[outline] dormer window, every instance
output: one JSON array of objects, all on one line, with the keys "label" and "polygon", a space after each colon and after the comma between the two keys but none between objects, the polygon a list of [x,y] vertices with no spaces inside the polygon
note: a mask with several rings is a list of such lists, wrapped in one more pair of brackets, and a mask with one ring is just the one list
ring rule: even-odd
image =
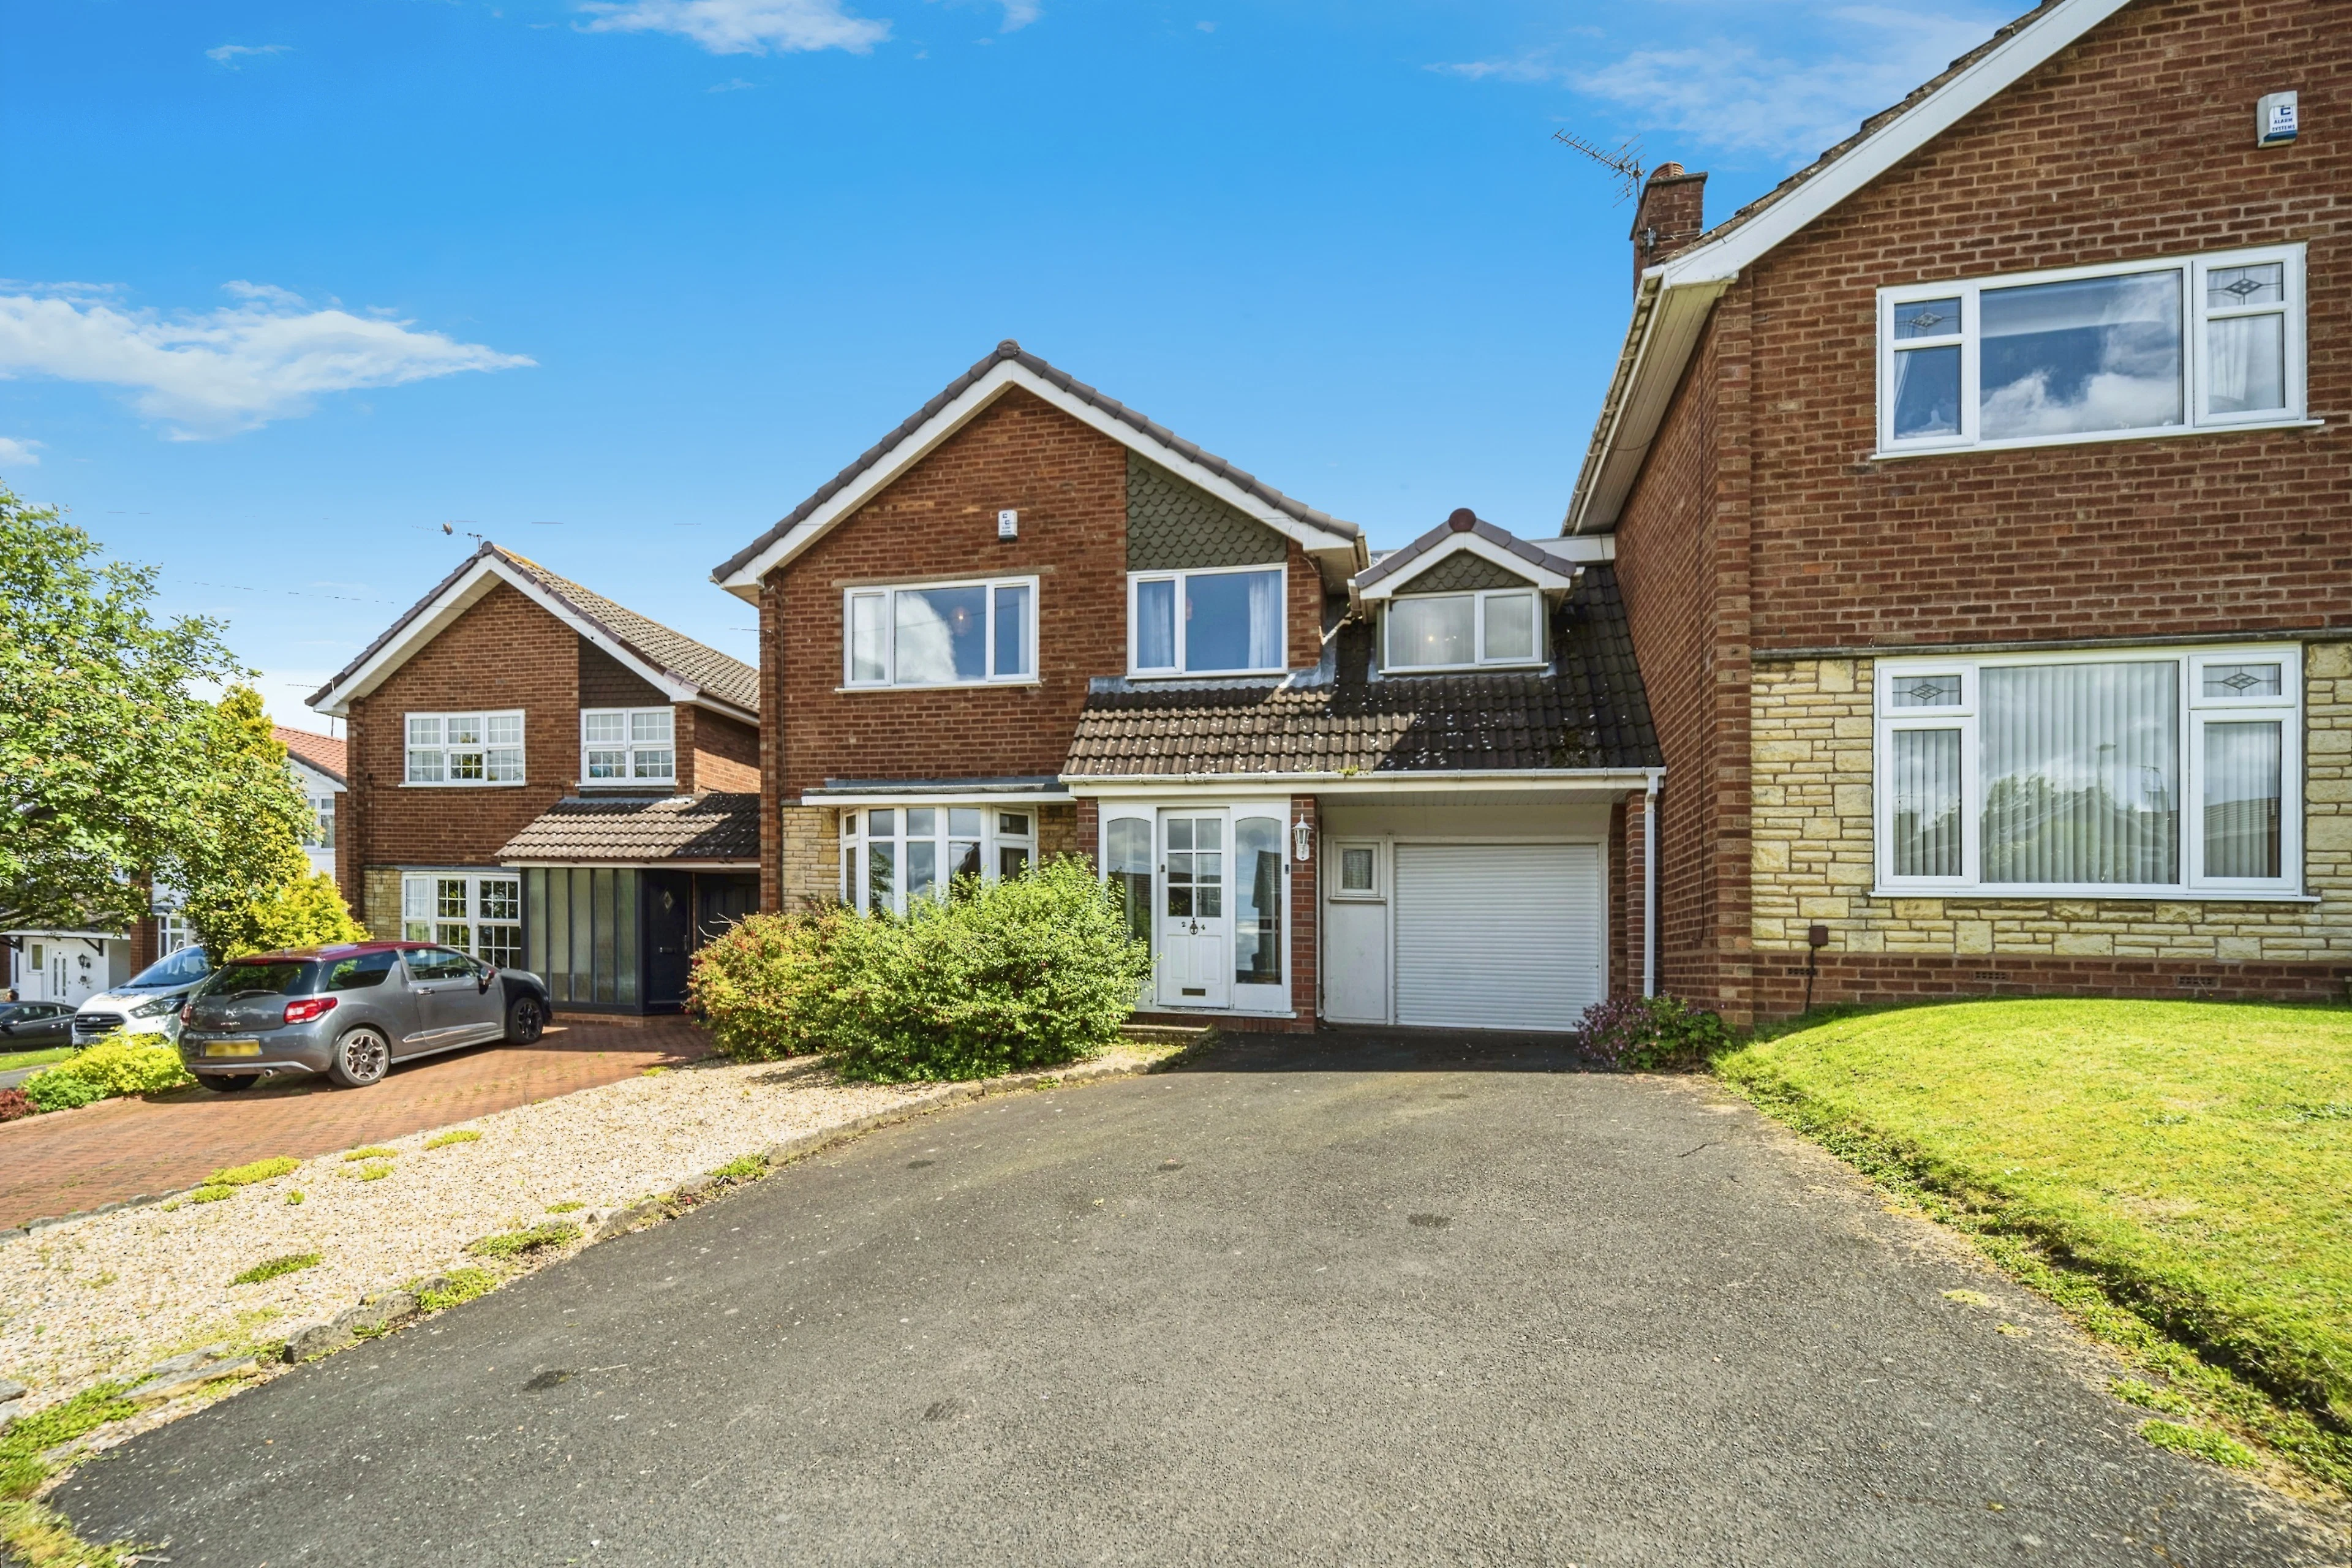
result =
[{"label": "dormer window", "polygon": [[1543,661],[1542,631],[1538,592],[1531,587],[1442,595],[1400,595],[1389,601],[1384,618],[1383,668],[1394,670],[1446,670],[1533,665]]}]

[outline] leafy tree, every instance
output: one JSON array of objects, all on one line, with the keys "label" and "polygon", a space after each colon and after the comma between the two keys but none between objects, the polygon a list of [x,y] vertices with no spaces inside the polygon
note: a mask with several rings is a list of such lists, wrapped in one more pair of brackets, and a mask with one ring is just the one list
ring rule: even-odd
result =
[{"label": "leafy tree", "polygon": [[186,890],[183,910],[215,963],[254,952],[356,938],[361,933],[330,879],[313,873],[300,841],[312,810],[289,770],[285,745],[276,740],[257,693],[247,686],[230,688],[212,712],[204,768],[185,843],[180,847],[174,878]]},{"label": "leafy tree", "polygon": [[122,929],[147,913],[146,877],[177,862],[193,832],[214,718],[194,688],[243,676],[210,618],[185,616],[162,622],[151,611],[155,569],[125,563],[99,563],[97,543],[50,508],[31,506],[0,487],[0,928]]}]

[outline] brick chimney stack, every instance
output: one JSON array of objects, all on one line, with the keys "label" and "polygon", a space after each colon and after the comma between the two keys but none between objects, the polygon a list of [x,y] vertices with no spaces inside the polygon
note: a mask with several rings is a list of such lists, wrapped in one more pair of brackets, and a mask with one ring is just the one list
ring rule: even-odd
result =
[{"label": "brick chimney stack", "polygon": [[1631,235],[1633,244],[1633,278],[1637,293],[1642,272],[1685,248],[1704,232],[1703,198],[1706,173],[1688,174],[1680,163],[1668,162],[1651,172],[1642,190]]}]

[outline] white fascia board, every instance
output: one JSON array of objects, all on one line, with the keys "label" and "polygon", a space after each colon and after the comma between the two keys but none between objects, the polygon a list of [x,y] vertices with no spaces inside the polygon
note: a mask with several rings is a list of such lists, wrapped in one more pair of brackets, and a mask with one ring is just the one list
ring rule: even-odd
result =
[{"label": "white fascia board", "polygon": [[1616,541],[1613,533],[1529,540],[1534,546],[1577,567],[1596,563],[1614,563],[1617,554]]},{"label": "white fascia board", "polygon": [[1751,223],[1717,240],[1675,256],[1654,269],[1669,290],[1699,282],[1729,283],[1766,254],[1879,177],[2104,20],[2131,4],[2133,0],[2068,0],[1989,51],[1922,101],[1886,124]]},{"label": "white fascia board", "polygon": [[1527,579],[1545,591],[1567,592],[1573,588],[1575,565],[1564,560],[1557,569],[1534,563],[1470,531],[1453,534],[1395,574],[1360,591],[1359,597],[1365,602],[1380,602],[1411,590],[1412,582],[1438,563],[1465,552]]},{"label": "white fascia board", "polygon": [[803,552],[834,525],[891,484],[1010,389],[1018,386],[1299,544],[1309,554],[1348,553],[1352,559],[1362,547],[1361,539],[1333,534],[1303,523],[1131,426],[1034,374],[1015,360],[1003,360],[891,451],[719,585],[755,603],[761,580]]},{"label": "white fascia board", "polygon": [[1639,304],[1564,530],[1569,535],[1612,527],[1641,469],[1664,407],[1680,380],[1707,309],[1746,269],[2126,5],[2132,0],[2065,0],[2048,14],[1994,47],[1906,112],[1890,121],[1754,221],[1643,272],[1641,289],[1656,294],[1646,321]]},{"label": "white fascia board", "polygon": [[288,761],[289,766],[302,781],[322,786],[331,793],[344,793],[346,785],[336,781],[330,775],[289,752]]},{"label": "white fascia board", "polygon": [[948,789],[936,792],[863,793],[804,793],[796,804],[824,807],[891,807],[947,805],[984,806],[1006,805],[1069,804],[1077,797],[1066,789],[1043,787],[1034,790],[978,793]]},{"label": "white fascia board", "polygon": [[426,612],[417,616],[401,635],[311,707],[330,717],[349,717],[350,703],[368,695],[500,582],[509,584],[662,692],[667,701],[695,704],[756,724],[757,716],[703,691],[699,686],[651,665],[600,625],[584,616],[534,579],[512,567],[495,554],[485,555]]},{"label": "white fascia board", "polygon": [[1373,795],[1429,793],[1433,787],[1534,793],[1546,791],[1616,792],[1649,790],[1664,776],[1664,769],[1557,770],[1528,772],[1489,770],[1434,770],[1396,773],[1282,773],[1066,776],[1064,783],[1079,798],[1235,795],[1276,790],[1322,795]]}]

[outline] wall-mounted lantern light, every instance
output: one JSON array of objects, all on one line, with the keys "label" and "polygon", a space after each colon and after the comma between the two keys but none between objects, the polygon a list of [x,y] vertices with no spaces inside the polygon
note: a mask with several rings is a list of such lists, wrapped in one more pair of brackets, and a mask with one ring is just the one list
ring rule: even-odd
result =
[{"label": "wall-mounted lantern light", "polygon": [[1312,826],[1302,815],[1292,826],[1295,860],[1301,863],[1307,862],[1311,857]]}]

